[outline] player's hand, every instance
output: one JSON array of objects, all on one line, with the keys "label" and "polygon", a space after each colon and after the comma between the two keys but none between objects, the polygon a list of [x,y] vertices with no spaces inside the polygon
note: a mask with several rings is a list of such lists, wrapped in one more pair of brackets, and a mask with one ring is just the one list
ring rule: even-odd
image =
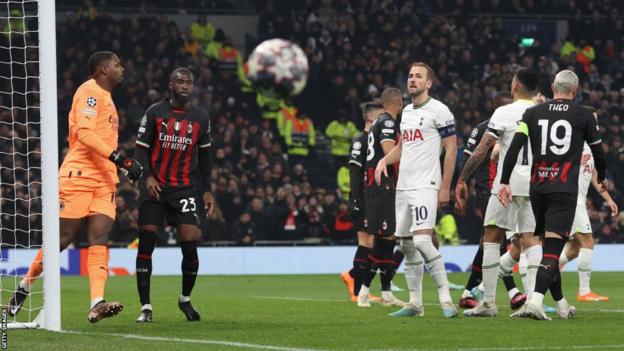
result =
[{"label": "player's hand", "polygon": [[115,163],[118,168],[129,180],[133,182],[139,180],[143,173],[143,167],[136,159],[132,158],[127,158],[116,151],[113,151],[109,157],[109,159]]},{"label": "player's hand", "polygon": [[611,211],[611,215],[612,217],[616,217],[618,215],[619,211],[617,204],[612,200],[612,199],[608,201],[608,205]]},{"label": "player's hand", "polygon": [[592,158],[592,154],[583,154],[581,160],[581,164],[583,165],[587,164],[588,161]]},{"label": "player's hand", "polygon": [[466,206],[468,194],[468,190],[467,185],[464,181],[461,180],[457,182],[455,190],[455,208],[458,215],[463,216],[466,214]]},{"label": "player's hand", "polygon": [[498,192],[497,197],[501,204],[506,208],[507,208],[512,200],[512,194],[510,186],[507,184],[501,184]]},{"label": "player's hand", "polygon": [[151,176],[147,178],[146,182],[146,186],[148,194],[153,197],[159,200],[159,194],[162,189],[161,190],[160,183],[152,176]]},{"label": "player's hand", "polygon": [[388,177],[387,168],[385,157],[380,159],[376,167],[375,172],[375,176],[374,174],[376,184],[381,186],[381,177],[382,173],[385,177]]},{"label": "player's hand", "polygon": [[438,210],[440,210],[449,204],[450,198],[450,190],[448,189],[442,189],[439,191],[438,198]]},{"label": "player's hand", "polygon": [[204,192],[203,195],[204,207],[208,215],[211,215],[215,207],[216,203],[216,202],[213,196],[210,192]]}]

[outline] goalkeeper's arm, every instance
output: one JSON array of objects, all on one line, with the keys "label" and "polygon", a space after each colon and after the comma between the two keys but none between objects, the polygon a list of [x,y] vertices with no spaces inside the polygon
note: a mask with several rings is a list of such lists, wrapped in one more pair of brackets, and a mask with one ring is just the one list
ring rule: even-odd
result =
[{"label": "goalkeeper's arm", "polygon": [[116,164],[116,165],[131,181],[135,181],[139,179],[143,172],[143,168],[139,162],[132,158],[127,158],[109,146],[92,130],[84,128],[78,130],[78,141],[101,156],[107,158]]}]

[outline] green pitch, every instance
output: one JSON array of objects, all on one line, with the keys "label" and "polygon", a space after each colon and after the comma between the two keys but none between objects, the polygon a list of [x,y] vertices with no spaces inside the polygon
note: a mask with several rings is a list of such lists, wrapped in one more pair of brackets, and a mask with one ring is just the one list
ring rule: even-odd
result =
[{"label": "green pitch", "polygon": [[[398,308],[375,305],[368,309],[360,308],[347,300],[346,290],[337,275],[293,276],[199,276],[192,300],[201,314],[201,322],[187,323],[177,306],[181,277],[153,277],[152,282],[152,304],[154,308],[154,321],[150,324],[135,324],[139,309],[134,277],[114,277],[109,279],[106,297],[124,302],[124,311],[119,315],[92,325],[87,322],[88,280],[84,277],[64,277],[62,281],[62,326],[66,333],[56,333],[39,330],[8,330],[8,345],[9,350],[235,350],[365,350],[559,350],[578,349],[587,350],[624,349],[624,273],[593,273],[592,286],[596,292],[611,298],[608,303],[577,303],[575,297],[578,279],[576,273],[565,273],[564,278],[564,292],[577,308],[577,317],[573,320],[554,320],[550,322],[510,319],[507,296],[500,283],[498,294],[499,317],[492,319],[469,319],[462,316],[451,320],[443,319],[437,301],[437,293],[428,274],[424,281],[425,316],[401,319],[386,317]],[[464,284],[467,274],[449,274],[451,282]],[[400,275],[394,280],[400,287],[405,287],[404,277]],[[452,291],[454,301],[458,299],[461,291]],[[397,297],[407,299],[407,292],[398,292]],[[3,280],[3,287],[7,289],[9,281]]]}]

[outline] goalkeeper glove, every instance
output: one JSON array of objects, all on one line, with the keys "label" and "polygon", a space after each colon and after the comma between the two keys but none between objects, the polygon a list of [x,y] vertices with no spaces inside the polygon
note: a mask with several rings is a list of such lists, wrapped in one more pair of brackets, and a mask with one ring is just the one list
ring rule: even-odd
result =
[{"label": "goalkeeper glove", "polygon": [[143,173],[143,168],[141,164],[137,160],[133,158],[127,158],[122,155],[117,151],[113,151],[108,159],[115,163],[118,169],[129,179],[133,182],[139,180]]}]

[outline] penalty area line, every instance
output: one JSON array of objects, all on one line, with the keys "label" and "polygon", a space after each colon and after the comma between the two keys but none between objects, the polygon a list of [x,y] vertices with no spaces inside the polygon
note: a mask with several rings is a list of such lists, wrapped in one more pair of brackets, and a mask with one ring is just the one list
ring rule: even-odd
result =
[{"label": "penalty area line", "polygon": [[212,345],[225,346],[235,348],[262,350],[292,351],[322,351],[317,349],[298,348],[282,346],[256,344],[240,342],[224,341],[218,340],[196,339],[177,338],[165,337],[147,336],[132,334],[108,333],[85,332],[69,330],[64,330],[59,333],[63,333],[79,335],[100,336],[110,336],[123,338],[156,342],[184,343],[195,344]]}]

